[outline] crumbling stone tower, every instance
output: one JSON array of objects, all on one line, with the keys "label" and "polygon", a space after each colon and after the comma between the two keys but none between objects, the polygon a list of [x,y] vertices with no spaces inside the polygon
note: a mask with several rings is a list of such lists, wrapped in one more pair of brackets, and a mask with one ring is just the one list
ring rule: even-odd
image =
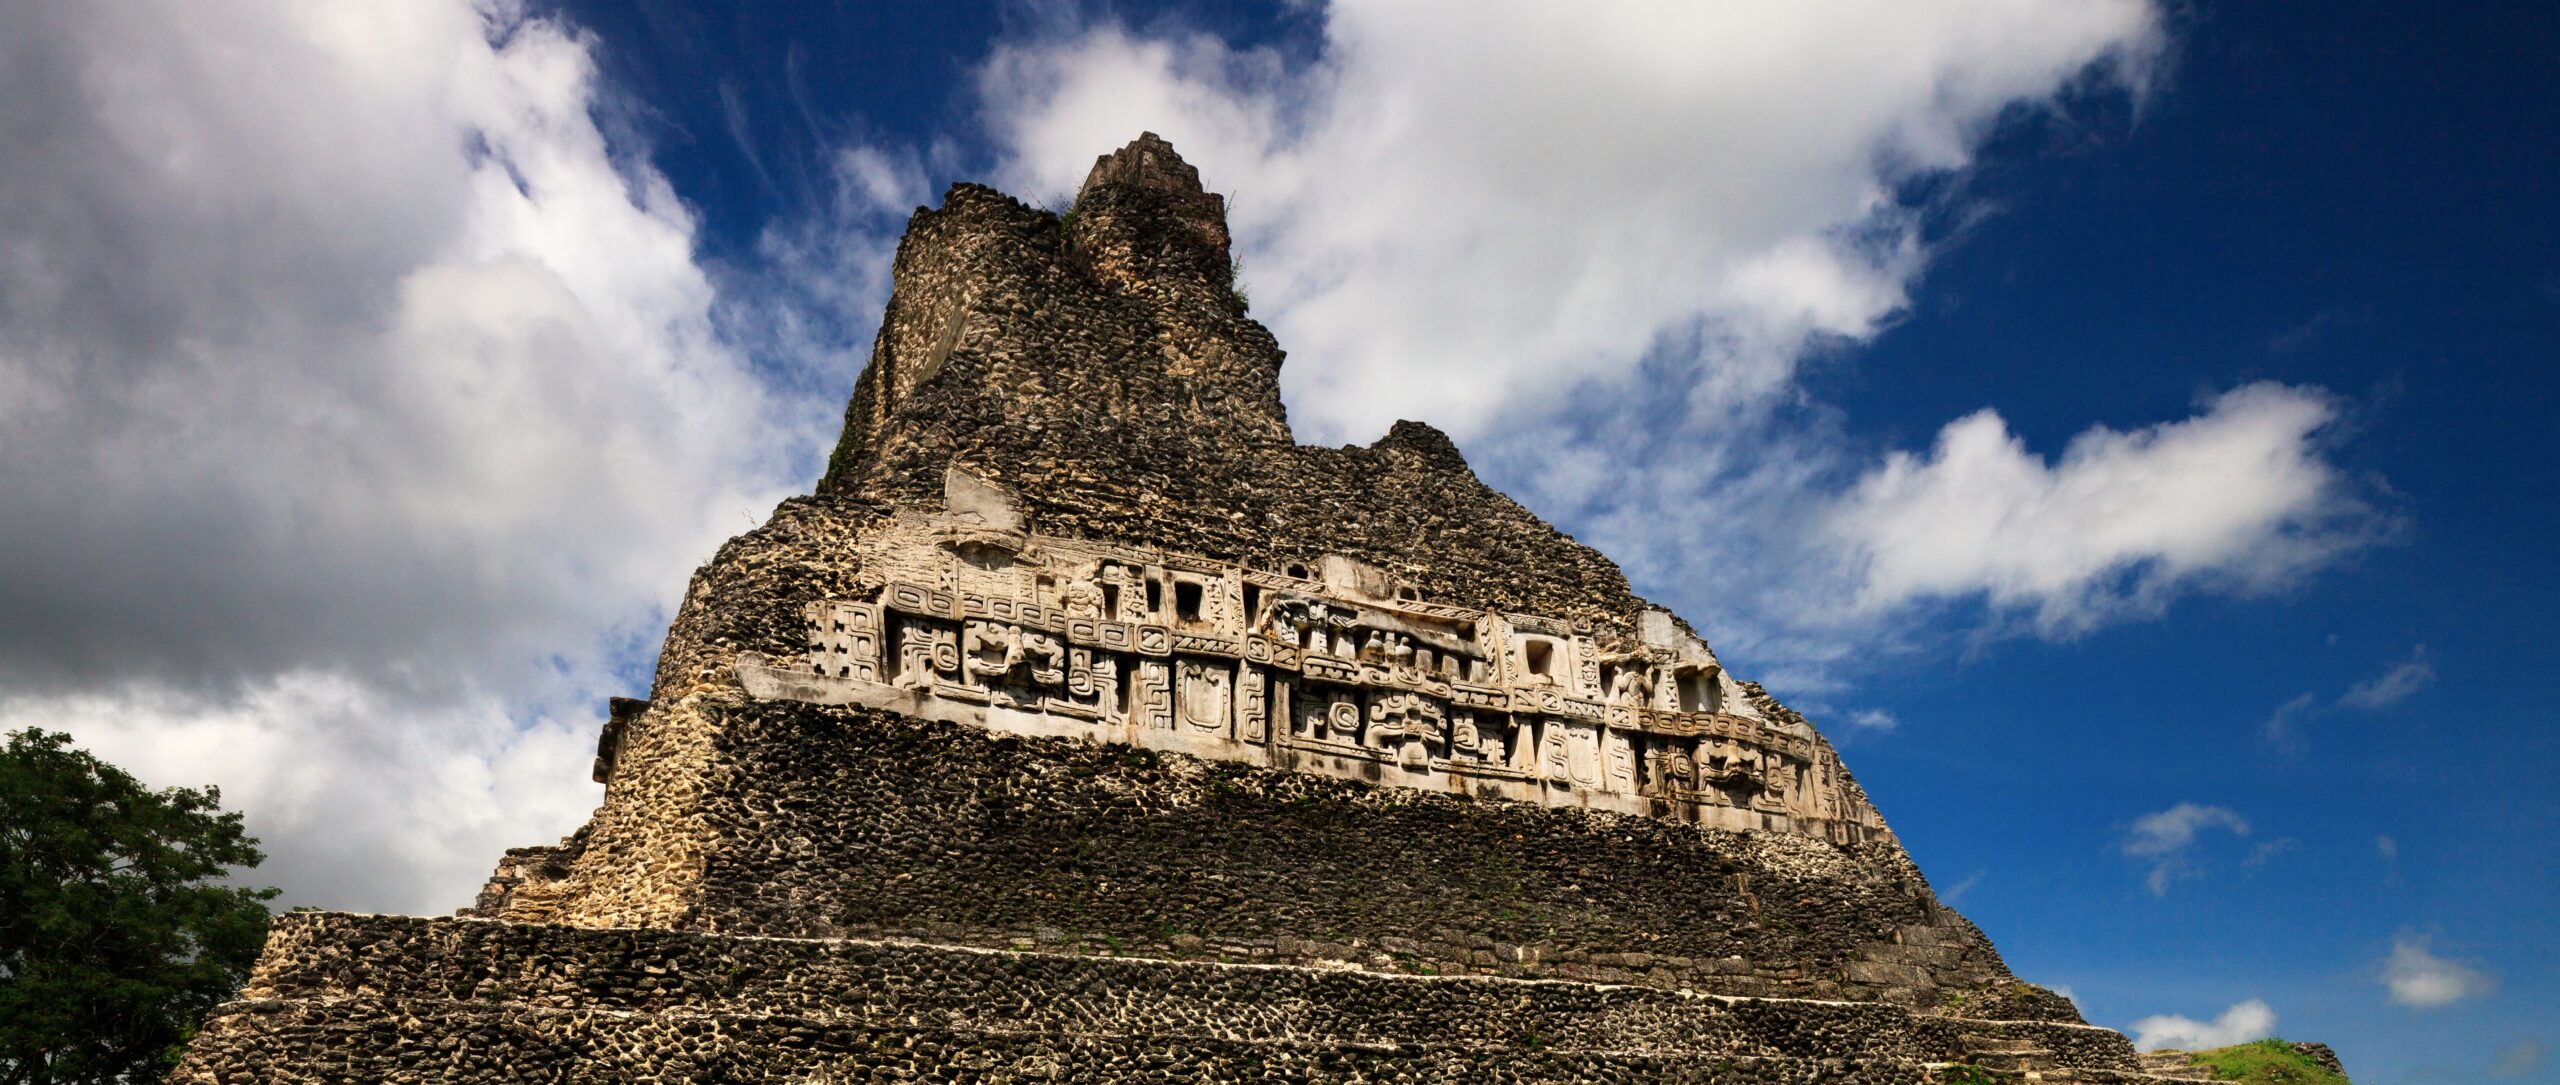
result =
[{"label": "crumbling stone tower", "polygon": [[1478,481],[1447,437],[1405,421],[1368,448],[1295,445],[1279,397],[1280,348],[1233,293],[1223,203],[1171,147],[1151,134],[1101,159],[1065,217],[965,183],[914,217],[896,258],[894,294],[824,479],[696,572],[646,699],[616,700],[595,763],[606,797],[588,825],[558,845],[511,851],[473,909],[442,919],[312,913],[283,916],[250,988],[211,1019],[177,1077],[200,1082],[1076,1080],[1930,1081],[1951,1062],[2090,1082],[2144,1079],[2124,1037],[2083,1023],[2068,1001],[2014,978],[1978,929],[1938,901],[1832,748],[1806,719],[1731,674],[1684,621],[1635,597],[1618,568]]}]

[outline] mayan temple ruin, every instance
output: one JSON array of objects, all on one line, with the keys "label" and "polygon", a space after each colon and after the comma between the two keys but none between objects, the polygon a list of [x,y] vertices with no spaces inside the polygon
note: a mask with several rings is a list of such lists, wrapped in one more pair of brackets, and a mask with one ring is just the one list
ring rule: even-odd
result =
[{"label": "mayan temple ruin", "polygon": [[281,916],[249,988],[210,1018],[175,1079],[188,1082],[1514,1081],[1861,1082],[2156,1081],[2123,1034],[2084,1023],[2070,1001],[2013,977],[1981,930],[1940,902],[1822,733],[1763,689],[1727,671],[1697,629],[1634,595],[1619,568],[1483,484],[1440,431],[1404,421],[1367,448],[1295,444],[1280,399],[1281,349],[1234,292],[1224,200],[1151,134],[1099,160],[1065,216],[965,183],[914,216],[895,259],[893,295],[823,479],[695,572],[645,698],[616,699],[594,761],[603,803],[573,837],[507,853],[474,906],[449,919],[308,912]]}]

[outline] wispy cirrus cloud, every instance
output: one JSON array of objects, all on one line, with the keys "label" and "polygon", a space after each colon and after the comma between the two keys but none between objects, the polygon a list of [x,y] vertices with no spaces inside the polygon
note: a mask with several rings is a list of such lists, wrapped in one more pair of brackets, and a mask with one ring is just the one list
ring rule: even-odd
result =
[{"label": "wispy cirrus cloud", "polygon": [[2306,690],[2278,707],[2263,724],[2262,731],[2267,741],[2280,746],[2293,746],[2301,742],[2301,723],[2333,711],[2383,712],[2406,701],[2433,683],[2437,672],[2429,648],[2423,643],[2414,646],[2407,658],[2357,683],[2323,707],[2315,694]]},{"label": "wispy cirrus cloud", "polygon": [[2432,684],[2436,676],[2436,669],[2425,644],[2415,645],[2409,656],[2381,673],[2357,683],[2338,698],[2338,707],[2368,711],[2380,711],[2400,704]]},{"label": "wispy cirrus cloud", "polygon": [[2272,712],[2262,726],[2262,733],[2268,742],[2280,745],[2288,745],[2298,740],[2300,722],[2317,708],[2317,697],[2306,691],[2285,702]]},{"label": "wispy cirrus cloud", "polygon": [[2548,1061],[2549,1045],[2538,1037],[2526,1036],[2502,1047],[2492,1060],[2487,1073],[2494,1078],[2509,1079],[2523,1077],[2538,1069]]},{"label": "wispy cirrus cloud", "polygon": [[2252,831],[2249,821],[2226,807],[2183,802],[2167,809],[2141,816],[2133,822],[2122,843],[2123,854],[2150,864],[2144,884],[2154,896],[2165,896],[2173,881],[2196,875],[2195,851],[2206,833],[2218,830],[2245,837]]}]

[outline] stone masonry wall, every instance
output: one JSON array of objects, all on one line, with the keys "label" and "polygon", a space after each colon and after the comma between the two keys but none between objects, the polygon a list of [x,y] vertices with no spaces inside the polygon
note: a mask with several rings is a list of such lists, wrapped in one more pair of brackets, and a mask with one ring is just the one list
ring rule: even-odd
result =
[{"label": "stone masonry wall", "polygon": [[[1142,140],[1100,164],[1068,220],[974,185],[954,186],[941,208],[918,210],[897,256],[893,297],[820,493],[784,502],[767,524],[732,540],[695,575],[661,652],[650,708],[628,728],[604,803],[575,846],[557,854],[574,878],[519,882],[516,914],[577,916],[580,922],[656,924],[727,911],[700,879],[743,839],[711,805],[748,801],[758,782],[730,774],[743,744],[722,733],[728,718],[688,707],[735,694],[739,652],[787,657],[803,647],[802,605],[857,594],[868,575],[857,546],[900,507],[939,508],[945,468],[956,461],[1014,490],[1036,531],[1171,549],[1276,570],[1339,552],[1386,569],[1433,601],[1586,621],[1603,630],[1630,631],[1642,606],[1615,565],[1479,481],[1447,438],[1420,423],[1401,423],[1369,448],[1316,448],[1291,444],[1277,389],[1280,349],[1228,291],[1224,227],[1217,201],[1160,141]],[[724,743],[733,766],[719,768],[713,745]]]},{"label": "stone masonry wall", "polygon": [[[702,695],[680,717],[718,747],[692,808],[708,834],[694,895],[672,924],[689,929],[789,937],[900,936],[955,943],[1263,960],[1344,960],[1376,969],[1578,978],[1753,995],[1878,999],[1982,1015],[2077,1021],[2066,1002],[2014,980],[1976,929],[1938,904],[1899,849],[1770,834],[1710,831],[1639,816],[1605,815],[1438,795],[1067,740],[1017,738],[869,710]],[[621,925],[624,873],[587,887],[588,866],[564,882],[522,888],[498,915],[519,920]]]},{"label": "stone masonry wall", "polygon": [[1929,1064],[1961,1061],[1988,1045],[2037,1049],[2057,1066],[2122,1071],[2138,1066],[2121,1035],[2082,1025],[1962,1022],[1871,1004],[1721,998],[1575,983],[1383,976],[1352,971],[1009,953],[866,941],[809,941],[336,914],[298,914],[279,921],[274,952],[238,1001],[215,1016],[176,1081],[224,1081],[236,1066],[307,1070],[311,1080],[361,1081],[423,1076],[450,1081],[612,1080],[616,1070],[675,1080],[834,1080],[827,1075],[905,1066],[927,1080],[1079,1077],[1107,1067],[1143,1080],[1150,1069],[1251,1077],[1256,1069],[1329,1080],[1367,1071],[1508,1071],[1511,1080],[1925,1080]]},{"label": "stone masonry wall", "polygon": [[1171,150],[1149,136],[1098,165],[1068,222],[981,186],[955,185],[939,209],[918,209],[895,262],[893,300],[818,497],[920,508],[939,507],[944,467],[957,461],[1013,487],[1042,531],[1135,543],[1272,567],[1342,552],[1406,574],[1434,598],[1465,605],[1630,623],[1637,605],[1616,567],[1477,480],[1447,438],[1421,423],[1402,423],[1369,448],[1319,448],[1292,444],[1277,386],[1282,353],[1268,331],[1235,308],[1228,286],[1225,228],[1216,200]]}]

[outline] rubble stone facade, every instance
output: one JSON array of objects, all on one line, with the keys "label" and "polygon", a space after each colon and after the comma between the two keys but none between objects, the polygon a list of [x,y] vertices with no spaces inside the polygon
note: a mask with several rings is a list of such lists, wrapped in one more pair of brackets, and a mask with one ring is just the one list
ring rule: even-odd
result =
[{"label": "rubble stone facade", "polygon": [[2084,1023],[2068,1001],[2013,977],[1979,929],[1942,904],[1814,724],[1728,671],[1694,628],[1633,595],[1618,568],[1479,481],[1446,436],[1407,421],[1367,448],[1295,445],[1277,392],[1282,352],[1234,292],[1223,201],[1152,134],[1102,158],[1065,216],[968,184],[911,219],[879,337],[823,481],[699,569],[668,635],[649,697],[615,700],[594,763],[606,796],[588,825],[559,844],[511,850],[464,917],[284,916],[248,990],[208,1020],[176,1080],[321,1082],[1367,1080],[1923,1082],[1956,1063],[2059,1080],[2149,1082],[2125,1037]]}]

